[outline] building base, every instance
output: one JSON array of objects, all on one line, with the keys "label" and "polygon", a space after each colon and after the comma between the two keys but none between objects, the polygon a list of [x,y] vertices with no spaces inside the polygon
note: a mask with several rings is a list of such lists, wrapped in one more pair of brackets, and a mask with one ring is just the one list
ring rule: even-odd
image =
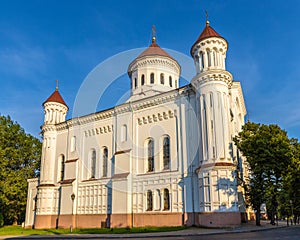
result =
[{"label": "building base", "polygon": [[220,227],[229,227],[241,225],[241,212],[219,212],[197,213],[158,213],[150,212],[148,213],[122,214],[102,214],[62,215],[37,215],[34,227],[37,229],[58,228],[114,228],[137,227],[146,227],[153,226],[157,227],[172,226],[185,226]]},{"label": "building base", "polygon": [[241,213],[239,212],[203,212],[198,214],[198,216],[199,226],[216,228],[227,227],[239,226],[241,223]]}]

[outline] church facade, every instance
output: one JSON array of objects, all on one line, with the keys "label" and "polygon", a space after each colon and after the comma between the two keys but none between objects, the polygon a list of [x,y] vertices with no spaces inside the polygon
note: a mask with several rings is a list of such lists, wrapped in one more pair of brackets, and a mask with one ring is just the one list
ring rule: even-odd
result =
[{"label": "church facade", "polygon": [[158,46],[154,36],[150,46],[129,64],[128,72],[131,82],[131,97],[124,103],[109,109],[66,121],[68,107],[57,89],[43,104],[45,117],[42,128],[43,144],[40,175],[40,179],[28,179],[28,195],[25,226],[39,228],[73,228],[170,226],[191,225],[211,227],[219,227],[239,225],[246,210],[241,189],[238,185],[238,180],[247,174],[247,169],[232,140],[241,129],[246,111],[240,82],[234,81],[231,73],[226,70],[225,60],[228,42],[214,30],[207,21],[204,29],[190,50],[197,71],[190,84],[179,88],[181,67],[175,59]]}]

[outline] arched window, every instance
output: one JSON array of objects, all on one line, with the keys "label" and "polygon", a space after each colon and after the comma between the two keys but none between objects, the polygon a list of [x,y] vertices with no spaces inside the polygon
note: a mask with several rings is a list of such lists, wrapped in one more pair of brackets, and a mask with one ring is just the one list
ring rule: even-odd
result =
[{"label": "arched window", "polygon": [[208,63],[208,67],[212,66],[211,65],[211,53],[208,49],[207,51],[207,55]]},{"label": "arched window", "polygon": [[73,152],[76,150],[76,138],[74,135],[71,139],[71,145],[70,143],[71,147],[70,145],[70,151]]},{"label": "arched window", "polygon": [[141,79],[141,85],[144,85],[145,83],[145,78],[144,74],[142,74]]},{"label": "arched window", "polygon": [[93,150],[91,150],[90,155],[90,164],[91,170],[90,168],[91,172],[91,178],[95,178],[96,170],[96,152],[93,148]]},{"label": "arched window", "polygon": [[137,78],[135,78],[134,81],[134,86],[136,89],[138,84],[137,83]]},{"label": "arched window", "polygon": [[170,169],[170,139],[167,135],[165,138],[164,136],[163,143],[163,162],[164,170],[169,169]]},{"label": "arched window", "polygon": [[204,53],[202,52],[200,52],[201,65],[202,69],[201,70],[205,69],[204,68]]},{"label": "arched window", "polygon": [[169,76],[169,86],[172,87],[172,76]]},{"label": "arched window", "polygon": [[163,192],[164,196],[164,209],[162,210],[170,210],[170,200],[169,191],[168,189],[164,189],[164,194]]},{"label": "arched window", "polygon": [[153,207],[153,199],[152,192],[153,191],[149,190],[147,192],[147,209],[145,210],[150,211],[152,211]]},{"label": "arched window", "polygon": [[103,177],[106,177],[107,176],[107,172],[108,158],[108,150],[105,146],[103,149],[102,155],[103,161]]},{"label": "arched window", "polygon": [[147,152],[148,150],[148,157],[147,155],[148,159],[147,159],[148,161],[148,172],[150,172],[154,171],[154,143],[153,139],[149,139],[148,142],[147,149],[148,147]]},{"label": "arched window", "polygon": [[59,180],[62,181],[64,180],[65,163],[65,159],[64,155],[60,155],[59,159],[60,169],[60,176]]},{"label": "arched window", "polygon": [[213,52],[214,66],[218,66],[217,54],[217,50],[215,48]]},{"label": "arched window", "polygon": [[164,84],[164,74],[162,72],[160,75],[160,83],[163,84]]},{"label": "arched window", "polygon": [[153,84],[154,84],[154,80],[155,82],[154,77],[154,73],[151,73],[150,76],[150,83]]},{"label": "arched window", "polygon": [[127,126],[125,123],[123,126],[122,124],[121,133],[121,141],[123,142],[127,141]]}]

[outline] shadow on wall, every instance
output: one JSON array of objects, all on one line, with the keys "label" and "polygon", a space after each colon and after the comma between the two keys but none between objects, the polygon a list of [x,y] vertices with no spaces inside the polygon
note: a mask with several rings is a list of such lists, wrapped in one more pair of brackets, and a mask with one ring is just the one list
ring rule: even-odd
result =
[{"label": "shadow on wall", "polygon": [[[235,180],[231,180],[228,178],[219,178],[217,182],[216,189],[216,191],[223,193],[223,195],[225,195],[227,199],[233,197],[237,192],[236,182]],[[225,203],[227,202],[221,202],[220,206],[219,207],[219,211],[237,211],[238,207],[238,201],[236,198],[236,201],[232,201],[228,204],[232,204],[229,206]],[[232,172],[233,177],[234,177],[234,173]]]}]

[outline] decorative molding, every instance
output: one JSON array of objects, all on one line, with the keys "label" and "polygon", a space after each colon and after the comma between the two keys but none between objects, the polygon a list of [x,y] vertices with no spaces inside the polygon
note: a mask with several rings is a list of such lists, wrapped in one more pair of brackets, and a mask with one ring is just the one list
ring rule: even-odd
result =
[{"label": "decorative molding", "polygon": [[132,149],[128,149],[126,150],[122,150],[115,152],[114,156],[115,155],[117,155],[130,152],[131,150]]},{"label": "decorative molding", "polygon": [[55,187],[55,184],[50,184],[44,183],[46,184],[41,184],[37,186],[39,187]]},{"label": "decorative molding", "polygon": [[112,132],[113,126],[114,125],[109,125],[105,126],[96,128],[94,128],[87,130],[84,131],[85,137],[89,137],[101,134],[109,133]]},{"label": "decorative molding", "polygon": [[196,75],[192,80],[193,84],[196,84],[196,88],[198,84],[199,88],[203,84],[215,81],[218,81],[223,82],[227,84],[230,89],[232,85],[232,74],[225,70],[209,70]]},{"label": "decorative molding", "polygon": [[128,72],[132,72],[136,70],[138,69],[136,68],[147,67],[152,66],[156,68],[158,64],[160,67],[162,66],[170,68],[174,71],[176,72],[176,74],[180,75],[181,69],[180,65],[179,64],[176,60],[169,57],[162,56],[158,55],[154,55],[150,56],[146,56],[139,58],[135,59],[129,66],[128,68]]},{"label": "decorative molding", "polygon": [[139,125],[146,124],[150,123],[155,122],[166,120],[167,120],[174,117],[175,115],[175,110],[171,111],[170,109],[168,112],[164,112],[151,115],[150,115],[140,118],[137,119]]},{"label": "decorative molding", "polygon": [[115,174],[112,176],[112,179],[117,179],[124,178],[128,178],[126,177],[130,174],[128,171],[127,173],[123,173]]},{"label": "decorative molding", "polygon": [[65,161],[65,163],[70,163],[75,162],[80,158],[75,158],[77,159],[70,159]]},{"label": "decorative molding", "polygon": [[75,178],[73,179],[66,179],[59,182],[61,184],[69,184],[73,183],[73,181],[77,180]]},{"label": "decorative molding", "polygon": [[195,169],[195,173],[199,173],[200,169],[208,168],[217,167],[236,167],[236,165],[232,163],[228,162],[217,162],[215,163],[210,163],[204,164]]},{"label": "decorative molding", "polygon": [[[49,131],[61,131],[72,128],[76,126],[80,126],[84,125],[101,120],[110,119],[119,114],[127,112],[136,111],[147,108],[164,104],[170,102],[175,101],[180,98],[192,94],[196,94],[191,84],[157,95],[131,102],[127,102],[125,103],[103,111],[68,120],[64,122],[56,124],[46,125],[42,125],[42,133]],[[98,134],[106,133],[112,131],[113,125],[108,125],[102,127],[90,129],[85,131],[85,135],[86,137]]]}]

